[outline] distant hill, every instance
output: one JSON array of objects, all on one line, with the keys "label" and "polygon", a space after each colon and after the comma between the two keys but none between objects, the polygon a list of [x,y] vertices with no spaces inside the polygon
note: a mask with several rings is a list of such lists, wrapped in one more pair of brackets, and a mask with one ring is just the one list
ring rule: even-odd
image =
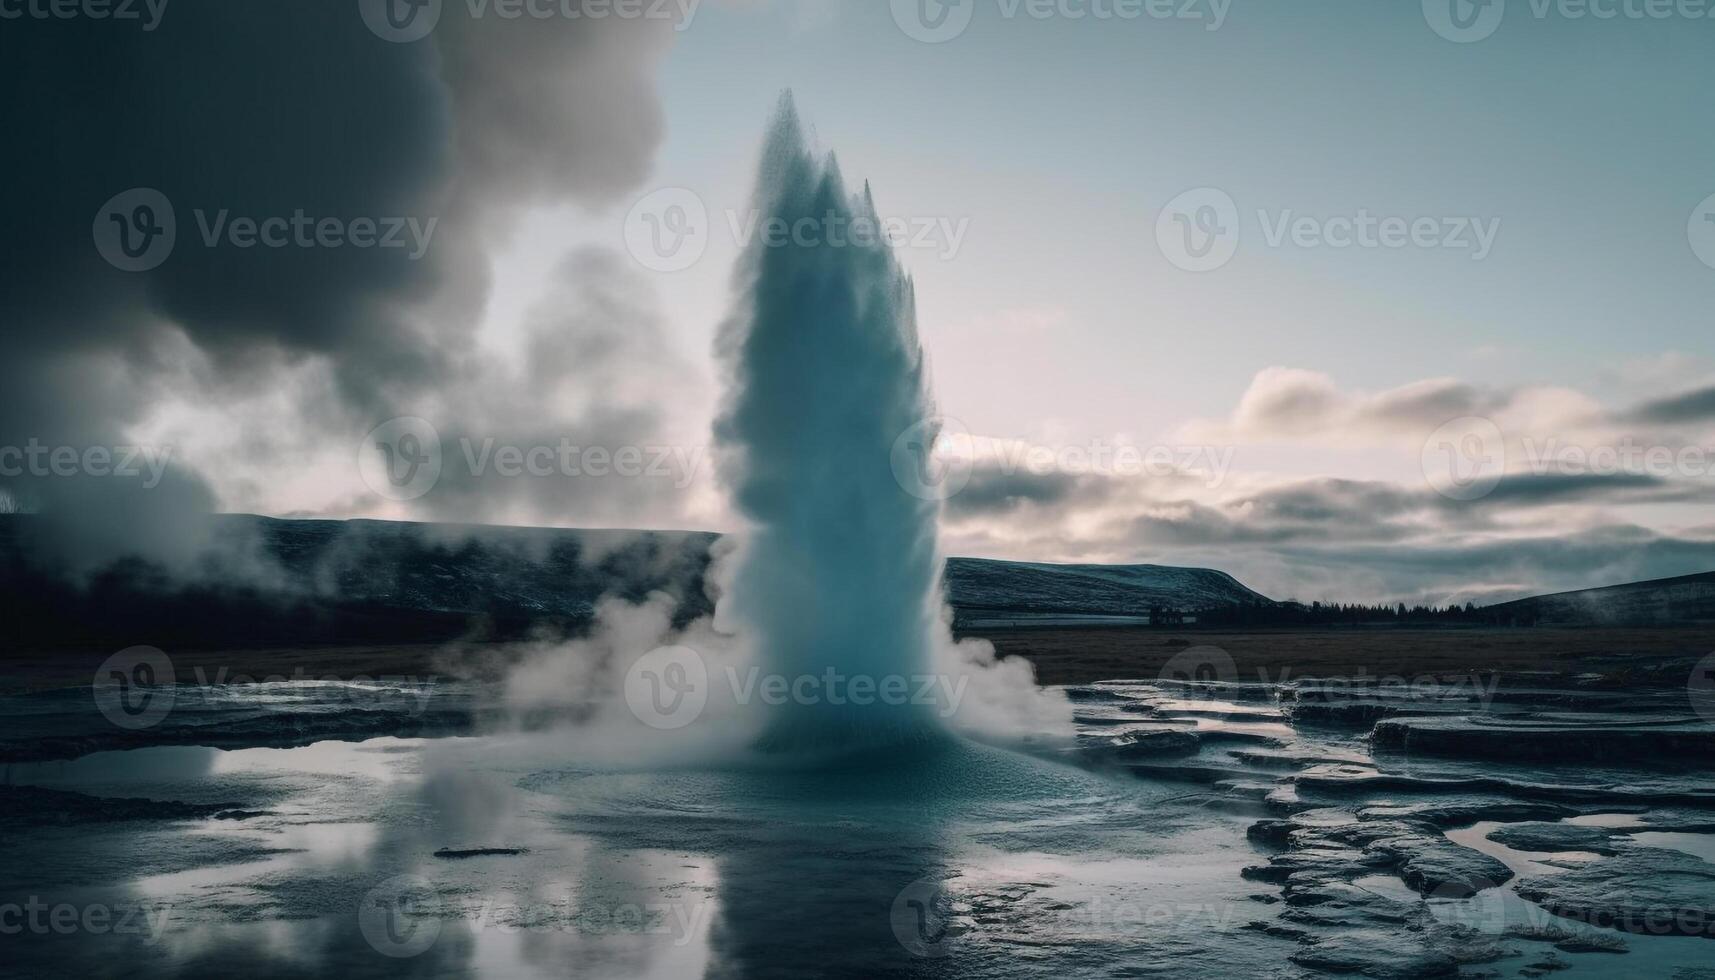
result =
[{"label": "distant hill", "polygon": [[[79,589],[43,574],[30,563],[30,516],[0,516],[0,610],[8,624],[0,644],[20,648],[155,645],[250,648],[304,644],[426,642],[455,638],[500,639],[521,637],[540,626],[571,630],[592,620],[596,602],[608,594],[638,600],[656,590],[676,597],[682,622],[712,611],[702,585],[717,535],[697,532],[579,530],[367,521],[288,520],[236,515],[216,518],[221,560],[186,586],[139,562],[117,567]],[[1157,566],[1056,565],[952,557],[946,569],[946,589],[958,620],[998,622],[1140,621],[1155,607],[1185,611],[1220,605],[1270,602],[1219,571]]]},{"label": "distant hill", "polygon": [[1231,605],[1273,604],[1271,600],[1247,588],[1227,573],[1209,569],[1145,565],[1061,565],[962,558],[949,558],[945,580],[949,600],[960,620],[970,622],[1024,622],[1095,616],[1145,618],[1155,608],[1185,612]]},{"label": "distant hill", "polygon": [[1715,622],[1715,572],[1534,597],[1483,608],[1480,613],[1494,622],[1543,625],[1655,625]]}]

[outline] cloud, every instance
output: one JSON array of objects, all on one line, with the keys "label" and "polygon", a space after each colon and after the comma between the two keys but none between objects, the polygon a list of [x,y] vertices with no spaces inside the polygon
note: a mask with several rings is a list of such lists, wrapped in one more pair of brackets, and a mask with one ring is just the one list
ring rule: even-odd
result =
[{"label": "cloud", "polygon": [[[1715,566],[1715,551],[1705,534],[1652,530],[1630,517],[1644,507],[1706,508],[1715,493],[1708,481],[1640,472],[1573,472],[1521,469],[1504,474],[1488,494],[1471,501],[1448,499],[1422,479],[1404,482],[1333,477],[1287,478],[1256,473],[1238,474],[1213,487],[1191,477],[1014,471],[979,465],[965,490],[948,502],[950,548],[959,553],[1044,560],[1205,565],[1233,573],[1248,585],[1275,596],[1373,602],[1499,601],[1537,592],[1704,571]],[[1369,406],[1413,404],[1406,399],[1367,399]]]},{"label": "cloud", "polygon": [[[1303,507],[1284,507],[1278,499],[1238,506],[1180,505],[1116,520],[1074,544],[1131,561],[1202,565],[1228,571],[1252,588],[1277,598],[1338,601],[1435,603],[1500,601],[1532,594],[1694,573],[1715,569],[1715,542],[1692,534],[1676,535],[1588,514],[1564,512],[1535,526],[1475,519],[1381,488],[1366,488],[1360,495],[1374,506],[1307,515]],[[1323,496],[1318,506],[1354,496],[1348,493]],[[1288,499],[1306,496],[1301,488],[1284,494]]]},{"label": "cloud", "polygon": [[979,516],[1011,514],[1026,508],[1062,508],[1073,504],[1085,506],[1101,502],[1110,488],[1109,481],[1095,474],[1078,474],[1052,470],[1043,472],[1010,469],[991,462],[973,467],[970,481],[960,493],[948,500],[949,519],[958,520]]},{"label": "cloud", "polygon": [[1339,599],[1352,594],[1368,599],[1439,603],[1472,601],[1482,604],[1547,593],[1706,572],[1715,567],[1715,543],[1667,534],[1631,524],[1618,523],[1586,528],[1565,528],[1546,534],[1467,541],[1454,539],[1442,544],[1422,543],[1407,549],[1371,544],[1292,549],[1279,556],[1287,575],[1254,575],[1281,596]]},{"label": "cloud", "polygon": [[[11,141],[0,242],[0,319],[8,325],[0,365],[0,445],[114,446],[143,429],[168,430],[196,418],[215,428],[267,414],[271,420],[212,462],[175,453],[172,478],[152,490],[114,479],[94,489],[81,477],[0,477],[7,494],[29,509],[71,516],[97,495],[111,521],[94,562],[157,547],[159,535],[129,533],[147,527],[191,540],[197,513],[229,504],[207,477],[233,456],[298,451],[318,441],[347,453],[368,425],[495,373],[475,337],[489,289],[489,254],[521,207],[562,202],[598,207],[643,179],[664,130],[653,75],[673,36],[671,23],[648,19],[473,19],[454,3],[429,39],[396,45],[371,34],[353,3],[237,4],[216,0],[177,0],[153,31],[88,18],[26,24],[0,34],[0,85],[19,96],[0,103],[0,127]],[[104,261],[91,236],[105,202],[134,187],[164,194],[176,219],[177,239],[167,260],[147,271],[123,272]],[[300,218],[307,222],[411,219],[434,229],[423,248],[246,246],[226,234],[238,221]],[[291,481],[276,454],[273,471],[255,480]],[[192,442],[218,443],[219,432],[205,429]],[[570,275],[606,273],[584,261]],[[610,375],[627,370],[608,357]]]},{"label": "cloud", "polygon": [[1329,375],[1305,370],[1273,366],[1258,373],[1242,397],[1224,430],[1237,438],[1319,439],[1388,436],[1404,431],[1430,430],[1450,419],[1464,416],[1492,414],[1511,403],[1510,394],[1485,390],[1450,379],[1430,379],[1374,394],[1352,393],[1341,390]]},{"label": "cloud", "polygon": [[1513,432],[1581,430],[1604,416],[1599,402],[1571,389],[1547,387],[1490,388],[1450,378],[1427,379],[1376,392],[1345,390],[1328,374],[1296,368],[1272,367],[1258,371],[1229,418],[1222,420],[1195,420],[1183,428],[1184,438],[1222,443],[1301,443],[1343,448],[1372,448],[1421,441],[1448,421],[1469,417],[1488,418]]},{"label": "cloud", "polygon": [[1624,419],[1646,424],[1675,425],[1715,422],[1715,386],[1711,386],[1648,402],[1635,407],[1623,415]]},{"label": "cloud", "polygon": [[1514,506],[1540,506],[1566,502],[1654,503],[1708,501],[1715,488],[1677,485],[1662,477],[1644,473],[1617,472],[1613,473],[1514,473],[1502,478],[1488,494],[1474,501],[1440,500],[1443,509],[1455,511],[1468,507],[1491,508]]},{"label": "cloud", "polygon": [[[1680,530],[1715,501],[1715,448],[1698,441],[1707,392],[1699,390],[1632,410],[1614,409],[1578,390],[1537,386],[1493,387],[1442,377],[1369,392],[1345,389],[1321,372],[1279,367],[1259,371],[1226,419],[1194,421],[1177,429],[1176,438],[1223,457],[1214,477],[1185,468],[1138,474],[1015,465],[1022,454],[979,454],[966,488],[947,502],[947,545],[954,553],[1048,561],[1183,564],[1220,568],[1267,594],[1347,601],[1480,601],[1715,569],[1709,528]],[[1433,432],[1465,415],[1489,418],[1501,432],[1505,466],[1488,492],[1470,501],[1438,494],[1426,474]],[[1288,467],[1284,472],[1259,468],[1259,461]]]},{"label": "cloud", "polygon": [[1369,448],[1423,438],[1450,421],[1471,417],[1493,420],[1515,443],[1524,437],[1572,444],[1610,442],[1628,433],[1640,435],[1639,426],[1672,429],[1715,421],[1715,384],[1694,388],[1669,397],[1646,401],[1629,409],[1613,409],[1584,393],[1570,388],[1538,386],[1484,387],[1451,378],[1426,379],[1375,392],[1344,389],[1328,374],[1296,368],[1272,367],[1258,371],[1228,419],[1194,420],[1183,428],[1187,438],[1236,443],[1316,444],[1334,447]]}]

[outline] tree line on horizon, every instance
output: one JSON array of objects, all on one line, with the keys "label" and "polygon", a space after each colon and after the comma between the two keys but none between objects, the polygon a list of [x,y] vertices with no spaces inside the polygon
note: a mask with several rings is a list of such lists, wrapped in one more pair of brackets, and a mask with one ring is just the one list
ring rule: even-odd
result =
[{"label": "tree line on horizon", "polygon": [[1206,626],[1325,626],[1348,625],[1493,625],[1526,627],[1538,625],[1535,614],[1518,610],[1501,610],[1495,607],[1478,607],[1474,604],[1440,606],[1396,604],[1376,604],[1286,601],[1271,603],[1242,603],[1211,607],[1188,613],[1158,608],[1151,610],[1151,623],[1161,625],[1180,625],[1194,617],[1196,624]]}]

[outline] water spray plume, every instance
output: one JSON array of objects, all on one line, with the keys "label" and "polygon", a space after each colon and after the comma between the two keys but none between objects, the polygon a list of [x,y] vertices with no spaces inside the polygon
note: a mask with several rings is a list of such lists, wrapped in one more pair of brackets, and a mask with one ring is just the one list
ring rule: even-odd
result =
[{"label": "water spray plume", "polygon": [[[736,307],[719,332],[718,351],[727,373],[727,397],[715,425],[721,477],[749,528],[722,611],[755,640],[763,671],[787,677],[910,678],[928,674],[939,609],[938,502],[906,493],[894,476],[889,457],[900,434],[934,416],[916,324],[912,283],[878,236],[834,235],[857,220],[879,223],[867,186],[861,194],[848,194],[835,161],[812,154],[789,94],[781,102],[767,139],[756,196],[759,228],[816,228],[818,235],[757,236],[738,264]],[[843,702],[823,698],[812,704],[788,703],[772,709],[761,740],[766,748],[864,747],[933,737],[941,730],[931,705]]]}]

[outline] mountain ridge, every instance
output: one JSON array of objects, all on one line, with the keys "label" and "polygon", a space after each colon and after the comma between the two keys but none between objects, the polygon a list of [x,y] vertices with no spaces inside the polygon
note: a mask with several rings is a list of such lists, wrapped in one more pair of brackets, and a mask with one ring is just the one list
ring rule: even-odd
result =
[{"label": "mountain ridge", "polygon": [[[593,620],[597,601],[612,595],[637,603],[656,591],[674,597],[680,623],[714,611],[702,584],[720,536],[711,532],[555,528],[221,515],[214,521],[217,562],[178,580],[137,561],[107,570],[79,589],[44,575],[30,564],[29,515],[0,518],[0,579],[24,644],[150,643],[133,637],[166,637],[178,644],[356,642],[472,635],[493,638],[522,636],[541,626],[574,628]],[[1146,621],[1153,609],[1193,610],[1214,605],[1273,603],[1222,571],[1157,565],[1061,565],[951,556],[945,563],[944,590],[957,618],[1000,611],[1011,617],[1096,617]]]},{"label": "mountain ridge", "polygon": [[1534,596],[1486,607],[1483,611],[1501,620],[1512,619],[1544,625],[1642,625],[1715,621],[1715,572],[1702,573]]}]

